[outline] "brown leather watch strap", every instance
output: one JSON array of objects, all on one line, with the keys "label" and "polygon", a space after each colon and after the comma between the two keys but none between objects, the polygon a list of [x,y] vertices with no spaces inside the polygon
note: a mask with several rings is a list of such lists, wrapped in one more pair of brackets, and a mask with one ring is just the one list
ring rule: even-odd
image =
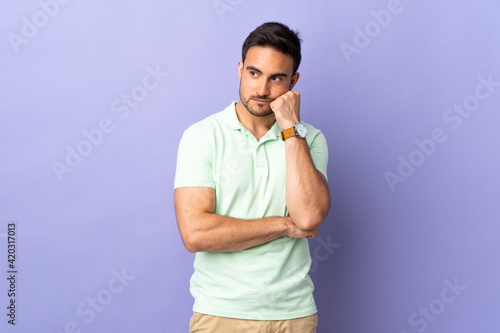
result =
[{"label": "brown leather watch strap", "polygon": [[295,127],[294,125],[293,127],[291,127],[282,131],[281,132],[281,137],[283,141],[291,137],[296,136]]}]

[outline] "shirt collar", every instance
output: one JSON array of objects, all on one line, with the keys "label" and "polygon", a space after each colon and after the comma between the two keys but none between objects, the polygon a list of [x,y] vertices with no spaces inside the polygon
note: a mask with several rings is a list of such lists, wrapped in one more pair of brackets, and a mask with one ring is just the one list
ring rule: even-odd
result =
[{"label": "shirt collar", "polygon": [[[233,130],[242,130],[243,132],[247,131],[243,126],[239,120],[236,111],[235,106],[237,102],[233,101],[224,111],[224,117],[226,126]],[[282,137],[280,133],[281,129],[276,121],[275,122],[269,131],[265,135],[262,139],[268,140]]]},{"label": "shirt collar", "polygon": [[231,129],[236,130],[240,130],[244,128],[240,122],[237,116],[235,106],[237,102],[233,101],[224,111],[224,120],[226,125]]}]

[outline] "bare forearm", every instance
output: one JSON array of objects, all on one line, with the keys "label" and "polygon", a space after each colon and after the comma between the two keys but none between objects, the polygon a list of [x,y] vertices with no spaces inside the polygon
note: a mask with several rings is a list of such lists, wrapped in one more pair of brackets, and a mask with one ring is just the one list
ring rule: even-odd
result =
[{"label": "bare forearm", "polygon": [[304,231],[297,227],[290,217],[269,217],[251,220],[239,219],[215,214],[215,190],[207,187],[181,187],[174,190],[174,202],[177,221],[182,239],[187,250],[191,252],[234,252],[266,243],[283,236],[295,238],[315,238],[318,233],[318,229]]},{"label": "bare forearm", "polygon": [[300,228],[306,230],[316,228],[321,224],[328,214],[330,203],[329,192],[327,182],[316,168],[311,158],[306,140],[295,137],[286,140],[286,158],[287,162],[286,195],[287,205],[290,216],[296,225]]},{"label": "bare forearm", "polygon": [[190,223],[192,227],[186,230],[185,243],[187,249],[191,252],[209,251],[212,252],[232,252],[242,250],[269,242],[277,238],[287,235],[290,228],[289,223],[291,222],[289,218],[279,217],[270,217],[253,220],[248,220],[238,219],[209,213],[205,213],[198,216],[190,218],[198,220]]},{"label": "bare forearm", "polygon": [[[318,227],[324,220],[329,210],[330,203],[328,186],[326,180],[320,172],[315,167],[310,154],[307,142],[304,138],[294,137],[290,137],[285,140],[286,160],[286,202],[290,216],[296,225],[303,230],[310,230]],[[288,91],[277,98],[270,104],[280,128],[284,129],[288,129],[297,124],[300,119],[300,94],[296,91]]]}]

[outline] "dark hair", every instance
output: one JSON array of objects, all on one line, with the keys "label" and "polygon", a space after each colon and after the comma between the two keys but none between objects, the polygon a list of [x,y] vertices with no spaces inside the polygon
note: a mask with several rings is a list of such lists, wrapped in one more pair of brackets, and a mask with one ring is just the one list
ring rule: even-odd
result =
[{"label": "dark hair", "polygon": [[293,75],[297,72],[301,59],[301,40],[298,31],[293,31],[287,26],[281,23],[273,22],[267,22],[258,27],[250,33],[243,44],[242,51],[242,61],[244,62],[249,48],[253,46],[258,46],[269,47],[284,54],[293,56]]}]

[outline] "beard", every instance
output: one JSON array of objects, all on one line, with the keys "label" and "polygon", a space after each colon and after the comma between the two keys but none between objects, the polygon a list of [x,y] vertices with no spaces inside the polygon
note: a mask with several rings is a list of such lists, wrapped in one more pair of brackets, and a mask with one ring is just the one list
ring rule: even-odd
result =
[{"label": "beard", "polygon": [[[240,100],[245,108],[246,108],[251,115],[258,117],[266,117],[272,114],[273,112],[271,108],[269,103],[274,100],[263,96],[258,96],[258,95],[245,98],[242,96],[241,89],[241,81],[239,90]],[[260,105],[254,102],[253,99],[257,99],[266,101],[270,102],[264,105]],[[250,105],[252,102],[253,106]]]}]

